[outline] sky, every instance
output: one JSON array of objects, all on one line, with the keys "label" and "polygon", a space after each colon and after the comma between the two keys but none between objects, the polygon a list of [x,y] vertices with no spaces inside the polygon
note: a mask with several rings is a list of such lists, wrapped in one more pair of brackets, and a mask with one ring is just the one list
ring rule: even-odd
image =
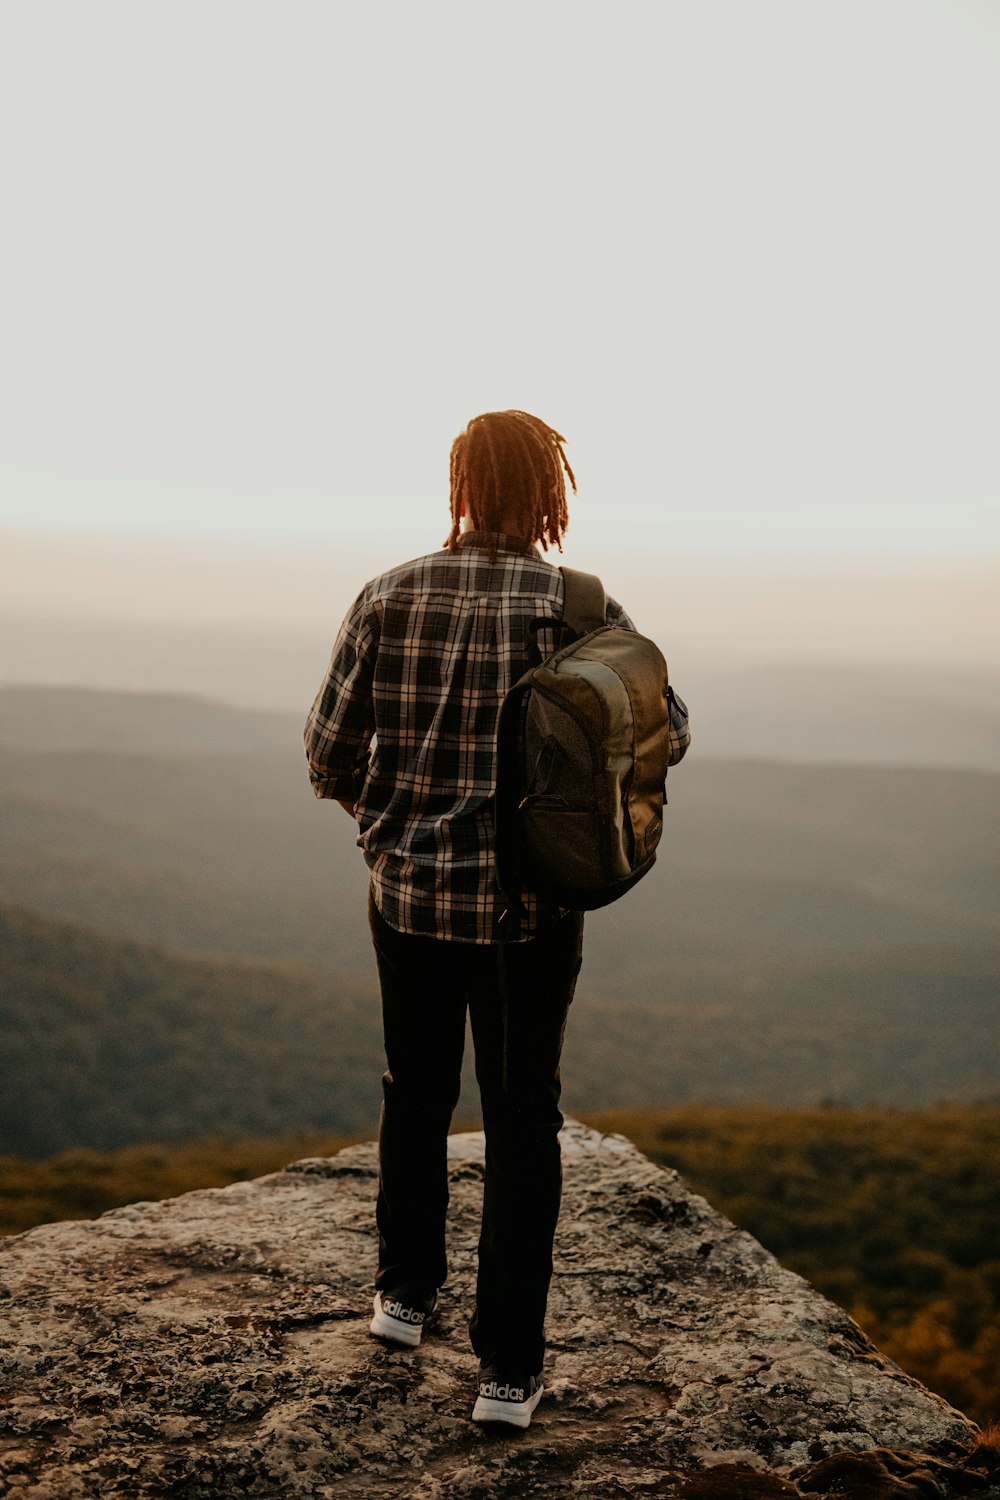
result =
[{"label": "sky", "polygon": [[439,545],[447,529],[447,452],[454,434],[478,411],[517,405],[562,430],[580,483],[569,538],[586,555],[633,549],[649,557],[808,558],[987,565],[1000,553],[1000,219],[995,175],[1000,132],[1000,7],[991,0],[626,0],[612,8],[547,1],[418,5],[213,0],[34,2],[0,10],[0,161],[5,229],[0,257],[0,527],[18,533],[126,536],[385,553],[386,564]]}]

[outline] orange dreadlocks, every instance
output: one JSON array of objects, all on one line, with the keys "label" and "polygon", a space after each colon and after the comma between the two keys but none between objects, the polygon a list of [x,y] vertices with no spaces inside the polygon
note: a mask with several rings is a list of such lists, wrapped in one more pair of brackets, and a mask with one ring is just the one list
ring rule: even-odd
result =
[{"label": "orange dreadlocks", "polygon": [[444,547],[454,549],[459,535],[463,502],[476,530],[508,533],[548,548],[552,544],[559,549],[568,524],[565,475],[576,492],[575,477],[563,450],[565,438],[538,418],[519,410],[484,413],[471,420],[451,446],[450,471],[452,528]]}]

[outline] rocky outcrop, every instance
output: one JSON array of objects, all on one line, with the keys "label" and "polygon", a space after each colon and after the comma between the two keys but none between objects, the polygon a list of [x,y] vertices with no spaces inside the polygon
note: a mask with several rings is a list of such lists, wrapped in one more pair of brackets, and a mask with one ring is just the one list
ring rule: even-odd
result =
[{"label": "rocky outcrop", "polygon": [[30,1500],[171,1496],[392,1497],[397,1500],[503,1497],[683,1497],[991,1493],[989,1478],[965,1458],[975,1435],[971,1424],[880,1355],[850,1319],[628,1142],[569,1124],[564,1132],[565,1190],[550,1308],[546,1395],[526,1433],[493,1432],[470,1423],[475,1367],[466,1338],[481,1195],[482,1136],[452,1137],[451,1279],[420,1349],[403,1353],[369,1338],[376,1161],[374,1145],[360,1146],[252,1181],[114,1210],[96,1221],[43,1226],[3,1242],[0,1252],[0,1489]]}]

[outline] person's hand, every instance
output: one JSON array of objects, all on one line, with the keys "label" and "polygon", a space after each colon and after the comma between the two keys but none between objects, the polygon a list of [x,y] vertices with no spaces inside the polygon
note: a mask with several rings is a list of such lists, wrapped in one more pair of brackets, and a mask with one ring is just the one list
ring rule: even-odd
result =
[{"label": "person's hand", "polygon": [[341,807],[354,819],[355,818],[356,804],[353,800],[345,799],[336,799]]}]

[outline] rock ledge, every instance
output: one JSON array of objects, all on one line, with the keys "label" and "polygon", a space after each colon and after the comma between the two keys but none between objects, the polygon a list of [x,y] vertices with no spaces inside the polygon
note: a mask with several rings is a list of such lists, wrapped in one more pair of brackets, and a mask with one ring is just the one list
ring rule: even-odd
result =
[{"label": "rock ledge", "polygon": [[95,1221],[45,1225],[0,1243],[0,1482],[25,1500],[172,1496],[389,1497],[410,1500],[594,1497],[996,1494],[986,1474],[962,1461],[976,1437],[973,1425],[882,1357],[847,1315],[624,1140],[568,1122],[563,1134],[565,1188],[550,1309],[546,1394],[527,1433],[493,1433],[470,1423],[475,1366],[466,1341],[482,1180],[482,1135],[451,1138],[451,1280],[421,1348],[402,1353],[369,1338],[376,1156],[371,1143],[234,1186],[114,1210]]}]

